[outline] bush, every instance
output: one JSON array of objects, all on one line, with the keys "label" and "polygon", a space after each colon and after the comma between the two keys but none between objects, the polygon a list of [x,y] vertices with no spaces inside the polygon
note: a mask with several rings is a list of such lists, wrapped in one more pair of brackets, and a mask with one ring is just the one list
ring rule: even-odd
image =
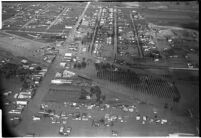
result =
[{"label": "bush", "polygon": [[42,69],[39,65],[38,67],[37,65],[36,70],[42,70]]},{"label": "bush", "polygon": [[29,86],[28,82],[24,81],[23,85],[21,86],[25,89],[27,89]]},{"label": "bush", "polygon": [[82,69],[83,68],[86,68],[86,62],[84,60],[81,64]]},{"label": "bush", "polygon": [[80,68],[82,67],[80,63],[77,63],[77,64],[78,69],[82,69]]}]

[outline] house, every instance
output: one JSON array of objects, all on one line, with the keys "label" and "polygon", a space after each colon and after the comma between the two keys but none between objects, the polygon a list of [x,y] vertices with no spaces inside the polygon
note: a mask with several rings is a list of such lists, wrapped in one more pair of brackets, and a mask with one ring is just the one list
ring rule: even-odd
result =
[{"label": "house", "polygon": [[42,71],[41,70],[38,74],[42,76],[43,78],[45,76],[46,72]]},{"label": "house", "polygon": [[22,59],[21,62],[22,63],[26,64],[27,62],[28,64],[28,60],[24,59]]},{"label": "house", "polygon": [[69,78],[75,76],[75,73],[67,70],[64,70],[63,73],[63,77],[65,78]]},{"label": "house", "polygon": [[72,29],[72,26],[69,26],[65,25],[65,29]]},{"label": "house", "polygon": [[62,45],[64,41],[57,41],[56,43],[56,47],[58,47],[62,46]]},{"label": "house", "polygon": [[30,65],[29,70],[32,70],[36,67],[31,66]]},{"label": "house", "polygon": [[42,68],[42,70],[40,71],[47,72],[47,68]]},{"label": "house", "polygon": [[67,62],[60,62],[60,65],[61,67],[65,67],[66,63]]},{"label": "house", "polygon": [[16,101],[16,104],[19,105],[27,105],[28,103],[28,101]]},{"label": "house", "polygon": [[62,74],[58,72],[55,74],[55,78],[59,78],[62,77]]},{"label": "house", "polygon": [[18,95],[18,99],[31,99],[32,97],[32,95],[23,93],[21,93]]},{"label": "house", "polygon": [[65,60],[70,61],[72,58],[72,53],[65,53],[64,59],[67,59]]},{"label": "house", "polygon": [[36,79],[34,83],[37,85],[39,84],[39,80],[38,82]]},{"label": "house", "polygon": [[22,67],[25,69],[29,69],[29,65],[23,65]]},{"label": "house", "polygon": [[72,53],[65,53],[65,57],[72,57]]}]

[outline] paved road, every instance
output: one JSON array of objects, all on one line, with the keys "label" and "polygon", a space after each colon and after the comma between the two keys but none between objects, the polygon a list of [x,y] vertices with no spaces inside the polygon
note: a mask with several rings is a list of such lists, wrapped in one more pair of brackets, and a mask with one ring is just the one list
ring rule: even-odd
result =
[{"label": "paved road", "polygon": [[48,71],[46,75],[43,79],[38,88],[35,95],[31,101],[28,104],[27,108],[23,111],[22,116],[23,120],[22,121],[17,128],[18,131],[22,133],[19,134],[25,135],[26,132],[30,132],[31,128],[32,119],[32,115],[33,115],[39,111],[40,109],[40,104],[41,104],[44,97],[47,94],[48,90],[51,80],[54,76],[58,67],[59,62],[61,58],[60,56],[57,56],[54,61],[49,67]]},{"label": "paved road", "polygon": [[130,14],[130,18],[132,22],[133,32],[135,35],[137,41],[138,51],[140,57],[143,58],[144,55],[143,54],[142,48],[139,44],[139,39],[136,27],[135,28],[134,20],[132,14]]},{"label": "paved road", "polygon": [[50,34],[61,35],[63,33],[61,32],[62,33],[54,32],[42,32],[34,31],[20,30],[11,30],[5,29],[7,30],[3,30],[6,31],[19,32],[29,33],[33,33],[44,34]]},{"label": "paved road", "polygon": [[95,28],[94,33],[92,37],[92,40],[90,46],[90,50],[89,51],[92,56],[92,51],[93,53],[92,49],[93,51],[93,47],[96,36],[99,24],[100,24],[101,15],[102,11],[102,9],[101,7],[97,16],[97,20]]},{"label": "paved road", "polygon": [[49,86],[51,81],[54,77],[55,74],[58,69],[60,60],[61,60],[61,57],[59,56],[57,56],[54,61],[50,66],[47,73],[42,82],[40,85],[40,86],[37,90],[36,94],[28,106],[33,112],[35,108],[36,109],[39,109],[40,104],[43,98],[46,94],[48,91]]},{"label": "paved road", "polygon": [[114,55],[116,59],[117,53],[117,8],[115,5],[114,9],[116,9],[116,11],[114,13],[114,33],[115,31],[114,38]]}]

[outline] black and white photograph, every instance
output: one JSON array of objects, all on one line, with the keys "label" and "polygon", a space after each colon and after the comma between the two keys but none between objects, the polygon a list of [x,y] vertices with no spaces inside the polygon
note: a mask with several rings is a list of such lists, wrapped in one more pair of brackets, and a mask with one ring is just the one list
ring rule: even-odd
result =
[{"label": "black and white photograph", "polygon": [[49,0],[33,1],[15,1],[3,0],[1,4],[0,55],[0,99],[2,115],[2,137],[176,137],[199,137],[199,39],[199,0],[184,1],[176,0],[163,1],[151,0],[136,1],[126,0],[93,0],[53,1]]}]

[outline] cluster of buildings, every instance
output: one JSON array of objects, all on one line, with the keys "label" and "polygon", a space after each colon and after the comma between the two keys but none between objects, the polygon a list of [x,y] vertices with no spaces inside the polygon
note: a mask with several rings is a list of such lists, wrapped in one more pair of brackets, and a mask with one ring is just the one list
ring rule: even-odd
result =
[{"label": "cluster of buildings", "polygon": [[63,71],[61,72],[56,72],[55,77],[55,79],[50,82],[53,84],[59,84],[72,83],[72,80],[67,80],[65,79],[70,78],[76,75],[75,74],[75,73],[68,70],[69,69],[73,68],[73,61],[76,60],[72,53],[68,52],[70,53],[65,53],[65,54],[60,63],[61,64],[59,64]]},{"label": "cluster of buildings", "polygon": [[143,54],[145,57],[149,57],[154,58],[154,61],[159,61],[160,57],[161,59],[161,54],[157,46],[156,30],[153,30],[152,28],[138,12],[134,11],[133,13],[132,11],[132,17],[135,22],[136,30],[138,34],[138,38],[139,40],[140,46],[142,49]]},{"label": "cluster of buildings", "polygon": [[[56,73],[54,79],[52,80],[51,81],[52,84],[65,84],[78,85],[77,82],[77,81],[81,81],[81,79],[78,79],[78,75],[75,73],[69,70],[71,70],[76,65],[80,64],[80,68],[81,66],[81,60],[77,57],[72,54],[74,53],[65,53],[65,54],[59,65],[60,65],[61,70],[60,70],[57,72]],[[81,83],[80,84],[81,86]]]},{"label": "cluster of buildings", "polygon": [[49,64],[53,62],[56,57],[56,56],[59,52],[60,51],[56,49],[53,47],[48,47],[44,49],[43,60]]},{"label": "cluster of buildings", "polygon": [[[31,99],[32,99],[36,92],[37,87],[38,87],[40,82],[42,79],[46,74],[48,69],[45,67],[39,67],[38,64],[32,63],[26,59],[22,59],[21,62],[20,68],[27,71],[31,72],[28,76],[24,78],[26,82],[27,86],[23,86],[24,84],[22,86],[18,92],[16,91],[6,91],[2,94],[5,96],[4,103],[4,105],[7,106],[6,108],[8,115],[8,119],[15,125],[17,125],[22,119],[22,115],[21,115],[23,111],[27,106]],[[17,76],[19,76],[18,74]]]},{"label": "cluster of buildings", "polygon": [[[92,103],[86,103],[68,102],[64,102],[60,109],[55,108],[53,109],[51,104],[49,103],[45,103],[41,104],[41,111],[36,114],[37,118],[43,119],[44,115],[50,118],[50,122],[52,125],[57,124],[59,124],[59,126],[70,127],[74,133],[75,127],[68,125],[75,121],[79,121],[81,126],[84,124],[84,125],[88,125],[93,128],[93,127],[97,128],[101,127],[111,128],[111,136],[116,136],[121,134],[121,130],[117,129],[119,128],[114,126],[119,125],[127,125],[130,121],[134,121],[138,124],[145,125],[145,124],[154,125],[169,125],[168,121],[166,118],[160,117],[156,110],[153,109],[153,113],[149,115],[149,116],[144,113],[140,113],[136,105],[132,104],[131,105],[123,104],[116,105],[106,103],[101,105],[97,105]],[[117,102],[121,99],[115,97],[115,101]],[[85,122],[90,122],[86,124]],[[66,109],[67,107],[68,111]],[[50,112],[48,111],[51,110]]]},{"label": "cluster of buildings", "polygon": [[108,7],[104,7],[100,9],[100,18],[98,23],[97,32],[96,36],[95,37],[93,48],[93,55],[95,55],[97,57],[110,57],[113,50],[113,44],[114,26],[114,8]]},{"label": "cluster of buildings", "polygon": [[72,84],[73,81],[72,76],[73,78],[76,74],[73,72],[66,70],[65,69],[62,73],[58,72],[56,72],[55,77],[55,79],[51,80],[51,84],[58,84],[56,85],[61,84]]},{"label": "cluster of buildings", "polygon": [[134,33],[134,29],[132,27],[131,22],[128,15],[130,14],[128,10],[124,9],[117,9],[117,36],[118,34],[117,43],[117,52],[120,57],[130,56],[133,57],[137,57],[138,55],[138,49],[137,44],[138,46],[137,40],[136,33]]}]

